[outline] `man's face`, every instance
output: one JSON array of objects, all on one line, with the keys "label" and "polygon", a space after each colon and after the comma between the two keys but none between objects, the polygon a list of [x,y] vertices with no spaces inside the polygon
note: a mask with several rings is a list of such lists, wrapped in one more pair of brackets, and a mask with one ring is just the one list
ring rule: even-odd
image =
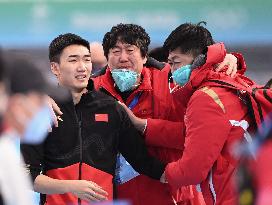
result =
[{"label": "man's face", "polygon": [[2,82],[0,82],[0,124],[1,122],[2,124],[1,119],[6,110],[8,102],[8,95],[6,91],[6,87],[4,83]]},{"label": "man's face", "polygon": [[87,87],[89,78],[90,78],[90,74],[92,69],[91,56],[89,50],[85,47],[81,45],[70,45],[63,50],[60,56],[60,62],[58,63],[55,62],[51,63],[51,68],[52,72],[56,75],[60,84],[61,85],[77,92],[80,92]]},{"label": "man's face", "polygon": [[191,64],[193,63],[194,57],[190,54],[185,54],[181,52],[179,48],[178,48],[174,50],[169,52],[168,59],[168,63],[169,63],[171,67],[171,71],[172,73],[179,68],[186,65]]},{"label": "man's face", "polygon": [[140,50],[137,46],[117,41],[116,45],[112,48],[109,50],[108,59],[108,64],[111,70],[114,69],[124,69],[124,68],[137,72],[139,75],[142,71],[144,65],[146,61],[146,57],[143,58],[141,54]]},{"label": "man's face", "polygon": [[[23,137],[28,127],[30,122],[34,119],[36,115],[46,104],[47,107],[47,100],[48,96],[46,96],[43,94],[33,91],[34,92],[29,92],[24,94],[20,93],[15,94],[10,96],[6,114],[5,115],[5,123],[7,123],[12,129],[16,130],[20,137]],[[34,136],[37,137],[39,136]]]}]

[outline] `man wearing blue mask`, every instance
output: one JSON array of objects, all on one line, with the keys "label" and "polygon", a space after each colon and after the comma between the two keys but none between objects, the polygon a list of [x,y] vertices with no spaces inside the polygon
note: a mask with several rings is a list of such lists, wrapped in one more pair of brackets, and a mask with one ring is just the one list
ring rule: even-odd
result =
[{"label": "man wearing blue mask", "polygon": [[[103,46],[105,55],[108,61],[108,66],[103,75],[94,78],[94,83],[96,88],[112,96],[122,103],[126,109],[134,125],[144,136],[150,153],[157,157],[165,162],[169,162],[177,160],[182,154],[184,148],[183,121],[175,113],[171,96],[168,87],[168,76],[170,69],[169,64],[158,63],[161,70],[154,67],[146,67],[148,46],[150,42],[149,36],[142,27],[134,24],[119,24],[112,27],[110,31],[105,34],[103,41]],[[190,186],[181,188],[177,190],[173,190],[167,185],[163,184],[139,174],[119,155],[115,183],[118,184],[117,189],[117,197],[130,199],[135,205],[156,204],[161,205],[177,203],[180,204],[191,204],[190,200],[194,197]],[[222,62],[225,56],[218,52],[219,58],[215,58],[214,64]]]},{"label": "man wearing blue mask", "polygon": [[[226,52],[223,44],[214,44],[211,33],[200,23],[196,24],[186,23],[179,26],[169,35],[163,46],[169,51],[168,61],[171,66],[174,82],[178,86],[173,93],[173,99],[177,106],[177,110],[182,107],[186,108],[184,118],[186,134],[185,141],[185,148],[183,154],[179,160],[168,164],[166,171],[166,178],[169,183],[174,189],[184,185],[197,184],[197,190],[202,192],[206,204],[223,204],[225,205],[238,204],[237,194],[234,183],[234,174],[239,162],[232,154],[230,149],[234,142],[241,140],[247,136],[251,122],[249,118],[247,107],[241,99],[237,92],[231,89],[218,86],[211,87],[205,83],[212,81],[228,79],[233,79],[222,72],[216,72],[211,68],[212,64],[211,60],[216,53],[210,50],[215,49],[219,51]],[[241,60],[242,72],[245,70],[245,63]],[[239,77],[241,75],[235,75],[234,79]],[[200,63],[204,58],[205,64]]]}]

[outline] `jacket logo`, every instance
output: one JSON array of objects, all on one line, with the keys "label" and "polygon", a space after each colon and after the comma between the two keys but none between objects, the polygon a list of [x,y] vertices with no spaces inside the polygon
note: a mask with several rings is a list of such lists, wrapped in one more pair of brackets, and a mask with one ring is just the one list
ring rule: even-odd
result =
[{"label": "jacket logo", "polygon": [[95,114],[95,121],[98,122],[108,122],[108,114]]}]

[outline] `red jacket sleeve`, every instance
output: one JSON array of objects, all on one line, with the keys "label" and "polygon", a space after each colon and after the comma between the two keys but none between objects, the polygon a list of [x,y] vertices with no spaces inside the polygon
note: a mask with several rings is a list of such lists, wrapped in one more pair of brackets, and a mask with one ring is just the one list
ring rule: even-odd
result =
[{"label": "red jacket sleeve", "polygon": [[166,177],[171,186],[175,188],[186,185],[197,184],[205,180],[214,163],[218,158],[229,133],[231,128],[230,124],[226,118],[224,113],[218,104],[217,105],[211,97],[201,91],[196,91],[189,101],[185,118],[186,131],[185,148],[182,158],[175,162],[168,164],[166,171]]},{"label": "red jacket sleeve", "polygon": [[182,150],[184,149],[184,123],[182,122],[175,122],[166,120],[158,119],[149,119],[151,118],[147,119],[147,126],[145,134],[145,137],[147,145],[153,146],[164,147]]}]

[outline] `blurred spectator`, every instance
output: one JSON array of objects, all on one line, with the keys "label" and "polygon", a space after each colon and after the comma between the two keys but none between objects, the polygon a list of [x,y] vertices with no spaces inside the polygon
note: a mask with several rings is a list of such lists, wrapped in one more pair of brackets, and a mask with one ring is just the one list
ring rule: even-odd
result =
[{"label": "blurred spectator", "polygon": [[106,66],[107,64],[107,60],[104,54],[103,48],[101,43],[97,42],[93,42],[91,43],[90,44],[91,59],[92,63],[92,72],[93,74],[100,70],[102,68]]},{"label": "blurred spectator", "polygon": [[239,198],[239,205],[272,205],[272,173],[271,175],[272,165],[272,113],[267,116],[261,125],[261,129],[254,137],[252,143],[244,142],[235,147],[235,151],[239,150],[238,151],[239,155],[243,157],[243,163],[240,167],[238,171],[237,178],[237,185],[239,188],[240,193]]},{"label": "blurred spectator", "polygon": [[264,122],[263,123],[263,127],[266,131],[261,133],[264,135],[265,133],[265,139],[261,145],[261,146],[257,153],[256,163],[254,165],[254,172],[256,183],[257,190],[256,195],[257,193],[256,204],[259,205],[271,205],[272,203],[272,149],[272,111],[271,114],[267,116]]},{"label": "blurred spectator", "polygon": [[[52,112],[50,108],[47,104],[45,93],[50,90],[55,93],[55,89],[48,85],[39,70],[34,65],[27,61],[16,57],[7,55],[10,59],[5,59],[5,63],[0,63],[0,91],[1,95],[0,106],[1,129],[0,146],[0,177],[1,191],[3,198],[0,204],[16,204],[29,205],[33,204],[33,199],[30,190],[31,190],[30,181],[23,170],[23,164],[20,160],[19,148],[15,145],[19,138],[23,141],[29,143],[39,143],[43,140],[52,121]],[[5,77],[2,73],[5,68],[8,74]]]}]

